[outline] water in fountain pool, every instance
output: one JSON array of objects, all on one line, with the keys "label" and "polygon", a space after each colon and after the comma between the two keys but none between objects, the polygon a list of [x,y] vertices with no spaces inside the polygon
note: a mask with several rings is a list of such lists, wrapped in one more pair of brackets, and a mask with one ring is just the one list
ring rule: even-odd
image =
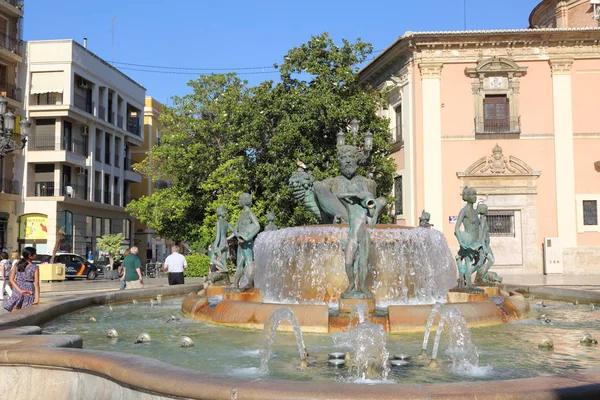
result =
[{"label": "water in fountain pool", "polygon": [[[184,318],[170,320],[171,314],[179,318],[182,298],[163,298],[162,303],[153,307],[147,302],[112,305],[113,312],[106,306],[89,308],[57,318],[43,327],[45,334],[80,334],[84,339],[84,348],[139,355],[160,360],[166,363],[215,374],[311,381],[350,381],[354,374],[349,367],[331,367],[328,362],[328,353],[350,349],[350,344],[341,339],[348,334],[304,334],[304,342],[310,355],[309,368],[299,370],[297,341],[292,333],[278,332],[272,348],[269,372],[260,372],[260,350],[263,344],[263,332],[220,327]],[[413,358],[405,365],[392,367],[387,377],[387,382],[422,383],[474,380],[510,379],[568,372],[600,364],[600,347],[580,345],[579,338],[588,331],[596,336],[600,328],[600,323],[587,305],[576,306],[570,303],[546,300],[544,308],[534,306],[536,301],[532,301],[532,311],[528,319],[496,327],[471,329],[471,338],[479,353],[479,365],[493,367],[492,371],[484,371],[477,375],[461,374],[454,371],[451,356],[447,354],[448,344],[447,334],[441,337],[438,360],[440,367],[435,371],[426,370],[426,365]],[[387,336],[386,349],[389,354],[419,355],[423,341],[422,333]],[[537,350],[537,344],[544,337],[552,337],[556,348],[551,352]],[[143,331],[153,337],[150,343],[132,344]],[[195,347],[182,348],[179,343],[184,335],[194,340]],[[116,329],[119,333],[117,340],[110,340],[105,337],[109,329]],[[544,313],[553,321],[552,325],[542,324],[538,318]],[[92,315],[98,322],[88,322]]]}]

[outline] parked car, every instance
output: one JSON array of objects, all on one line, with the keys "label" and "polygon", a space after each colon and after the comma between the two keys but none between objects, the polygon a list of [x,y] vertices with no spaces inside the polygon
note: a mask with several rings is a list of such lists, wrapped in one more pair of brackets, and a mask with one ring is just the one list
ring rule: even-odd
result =
[{"label": "parked car", "polygon": [[[76,278],[85,278],[89,280],[93,280],[98,276],[99,270],[97,266],[89,262],[86,258],[76,254],[70,253],[60,253],[55,255],[54,262],[56,263],[65,264],[65,275],[66,279],[72,280]],[[51,254],[38,254],[32,263],[40,264],[49,263],[51,258]]]}]

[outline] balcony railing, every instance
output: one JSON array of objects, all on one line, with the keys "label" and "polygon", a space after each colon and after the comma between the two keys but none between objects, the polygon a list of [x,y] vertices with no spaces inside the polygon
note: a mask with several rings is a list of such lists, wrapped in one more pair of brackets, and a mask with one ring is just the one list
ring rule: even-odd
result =
[{"label": "balcony railing", "polygon": [[73,140],[70,142],[63,142],[61,148],[62,150],[66,150],[74,153],[82,155],[87,156],[86,152],[85,145],[82,141],[77,140]]},{"label": "balcony railing", "polygon": [[105,190],[104,193],[104,203],[106,204],[110,204],[110,192],[107,190]]},{"label": "balcony railing", "polygon": [[1,47],[20,56],[23,56],[23,44],[22,40],[9,36],[2,32],[0,32],[0,47]]},{"label": "balcony railing", "polygon": [[91,114],[93,111],[93,102],[85,97],[75,93],[74,96],[74,106]]},{"label": "balcony railing", "polygon": [[17,195],[20,194],[21,185],[19,180],[8,179],[4,179],[0,180],[0,190],[2,193],[15,194]]},{"label": "balcony railing", "polygon": [[85,185],[77,185],[72,183],[68,183],[61,186],[52,181],[41,181],[34,183],[34,190],[29,193],[30,196],[39,197],[45,197],[62,196],[76,198],[86,200],[88,199],[88,194]]},{"label": "balcony railing", "polygon": [[96,147],[95,152],[95,161],[100,162],[102,162],[102,149],[100,147]]},{"label": "balcony railing", "polygon": [[116,125],[121,128],[124,128],[123,123],[123,116],[119,114],[117,114],[117,121]]},{"label": "balcony railing", "polygon": [[7,2],[20,10],[22,10],[24,2],[24,0],[7,0]]},{"label": "balcony railing", "polygon": [[506,120],[487,119],[481,118],[475,118],[475,134],[517,134],[521,132],[520,117],[514,117]]},{"label": "balcony railing", "polygon": [[103,120],[105,119],[106,110],[105,107],[101,106],[99,106],[98,113],[98,117]]},{"label": "balcony railing", "polygon": [[114,159],[114,166],[118,168],[119,166],[120,168],[120,159],[121,157],[117,154],[115,154]]},{"label": "balcony railing", "polygon": [[115,113],[109,109],[108,114],[108,122],[110,123],[114,123],[115,117]]},{"label": "balcony railing", "polygon": [[138,136],[141,136],[139,119],[135,118],[128,118],[127,125],[127,131],[134,134]]},{"label": "balcony railing", "polygon": [[28,145],[28,150],[37,150],[39,151],[44,150],[55,150],[57,146],[55,137],[51,136],[34,136],[29,139]]},{"label": "balcony railing", "polygon": [[22,89],[13,84],[6,82],[4,83],[0,83],[0,91],[3,96],[7,97],[16,101],[21,102],[23,101]]},{"label": "balcony railing", "polygon": [[101,203],[102,201],[102,190],[100,189],[96,189],[94,192],[94,201],[97,202]]},{"label": "balcony railing", "polygon": [[113,198],[113,205],[120,206],[121,206],[121,198],[120,193],[114,193]]},{"label": "balcony railing", "polygon": [[110,152],[106,151],[105,156],[104,163],[108,165],[112,164],[111,163],[111,157]]}]

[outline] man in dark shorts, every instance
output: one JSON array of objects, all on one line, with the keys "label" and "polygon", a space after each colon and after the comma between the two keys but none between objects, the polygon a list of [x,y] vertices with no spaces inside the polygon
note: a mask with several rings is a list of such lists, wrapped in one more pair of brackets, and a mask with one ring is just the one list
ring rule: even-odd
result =
[{"label": "man in dark shorts", "polygon": [[168,279],[169,285],[173,285],[184,284],[184,270],[188,268],[187,262],[184,256],[179,253],[180,248],[176,245],[171,247],[171,254],[166,259],[164,263],[164,269],[168,271]]}]

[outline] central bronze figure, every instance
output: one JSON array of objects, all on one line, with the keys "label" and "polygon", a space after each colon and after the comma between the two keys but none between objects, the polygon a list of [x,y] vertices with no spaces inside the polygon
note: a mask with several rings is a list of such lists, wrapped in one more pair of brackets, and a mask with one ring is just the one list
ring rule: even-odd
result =
[{"label": "central bronze figure", "polygon": [[292,189],[296,199],[302,201],[309,210],[314,213],[321,223],[348,223],[350,227],[347,239],[343,242],[345,269],[349,282],[349,287],[342,293],[341,298],[372,298],[373,294],[366,287],[369,253],[371,241],[366,226],[374,227],[380,213],[387,204],[386,199],[382,197],[375,199],[376,183],[371,179],[356,174],[359,163],[364,164],[368,161],[370,152],[372,148],[372,135],[369,131],[365,135],[365,145],[362,151],[356,146],[355,141],[358,130],[358,121],[352,121],[351,125],[355,143],[351,145],[345,145],[345,132],[340,132],[337,137],[337,158],[342,175],[337,177],[315,182],[303,163],[297,163],[300,167],[289,180],[289,184]]}]

